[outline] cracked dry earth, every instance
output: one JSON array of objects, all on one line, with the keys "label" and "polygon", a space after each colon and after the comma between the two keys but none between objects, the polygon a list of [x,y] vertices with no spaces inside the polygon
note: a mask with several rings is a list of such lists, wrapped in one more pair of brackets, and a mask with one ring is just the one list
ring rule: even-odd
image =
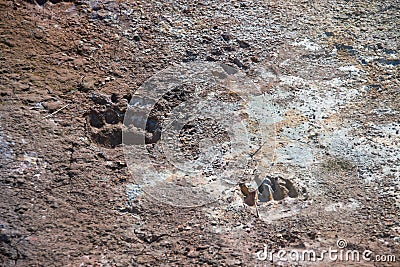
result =
[{"label": "cracked dry earth", "polygon": [[[0,121],[0,262],[2,266],[268,266],[308,265],[325,266],[397,266],[400,259],[400,125],[399,56],[400,1],[390,1],[212,1],[11,1],[1,0]],[[228,67],[227,76],[246,75],[272,104],[261,108],[261,114],[274,114],[268,124],[275,130],[272,153],[266,145],[254,158],[255,163],[270,165],[259,169],[259,177],[271,175],[285,181],[289,191],[296,187],[296,197],[279,197],[274,201],[257,203],[258,218],[254,207],[245,205],[239,186],[232,186],[212,203],[194,208],[177,208],[140,193],[125,161],[121,135],[125,112],[134,92],[152,76],[171,65],[211,61]],[[361,258],[361,262],[324,259],[320,261],[287,261],[274,255],[273,260],[260,261],[255,254],[267,245],[271,250],[313,250],[318,253],[331,247],[338,250],[337,239],[347,240],[347,250],[373,251],[369,261]],[[202,152],[192,140],[200,140],[202,134],[227,138],[217,122],[198,119],[180,135],[187,157],[195,158]],[[153,128],[148,134],[148,151],[157,162],[157,155],[152,152],[159,144]],[[168,101],[183,101],[172,93],[159,104],[161,114],[168,114]],[[386,262],[378,261],[377,255],[387,256]],[[219,128],[219,135],[210,132]]]}]

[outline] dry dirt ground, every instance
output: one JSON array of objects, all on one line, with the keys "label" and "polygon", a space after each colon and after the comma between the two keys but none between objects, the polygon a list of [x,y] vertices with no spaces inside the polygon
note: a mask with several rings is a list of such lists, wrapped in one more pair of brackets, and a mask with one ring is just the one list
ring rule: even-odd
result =
[{"label": "dry dirt ground", "polygon": [[[1,94],[0,111],[0,262],[2,266],[256,266],[288,265],[347,266],[398,266],[400,259],[400,136],[399,57],[400,1],[394,1],[219,1],[41,1],[0,0],[0,7],[0,89]],[[132,95],[146,80],[165,68],[176,64],[198,62],[224,63],[254,80],[266,96],[270,96],[280,117],[274,122],[278,141],[274,170],[293,173],[292,181],[301,193],[299,197],[258,204],[260,216],[256,216],[255,208],[240,203],[242,196],[238,186],[217,201],[200,207],[178,208],[138,193],[124,157],[121,133],[125,110]],[[371,251],[370,261],[361,258],[360,262],[326,258],[322,261],[287,261],[275,254],[273,259],[257,260],[257,253],[267,245],[270,249],[292,251],[338,249],[338,239],[348,242],[344,250]],[[293,142],[295,146],[285,147],[285,140]]]}]

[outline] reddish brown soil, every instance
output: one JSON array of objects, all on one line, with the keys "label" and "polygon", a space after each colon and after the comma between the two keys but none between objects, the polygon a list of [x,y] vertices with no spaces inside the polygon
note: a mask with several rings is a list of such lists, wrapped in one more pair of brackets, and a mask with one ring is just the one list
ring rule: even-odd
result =
[{"label": "reddish brown soil", "polygon": [[[145,198],[139,199],[127,206],[126,186],[133,182],[125,162],[120,143],[121,117],[97,128],[89,123],[90,114],[103,114],[114,111],[123,116],[130,96],[145,80],[171,64],[196,59],[216,60],[245,68],[239,64],[250,65],[264,57],[263,53],[240,42],[229,48],[222,39],[217,39],[228,27],[221,17],[209,18],[202,27],[213,30],[203,33],[199,30],[192,40],[167,35],[157,26],[164,8],[171,9],[172,3],[158,4],[147,1],[133,1],[129,3],[100,4],[97,12],[81,2],[72,10],[72,2],[48,3],[41,6],[26,2],[1,0],[0,5],[1,92],[0,113],[1,156],[0,203],[0,265],[5,266],[166,266],[184,265],[241,266],[268,265],[273,263],[257,261],[255,254],[266,244],[273,248],[325,248],[334,247],[338,238],[345,238],[352,249],[368,249],[380,254],[394,254],[400,260],[400,243],[392,238],[398,236],[399,220],[398,209],[390,198],[385,198],[375,193],[374,186],[359,185],[357,181],[340,180],[334,183],[328,174],[321,177],[329,189],[326,196],[313,199],[313,207],[295,215],[270,222],[256,218],[254,209],[247,207],[238,212],[226,212],[221,216],[213,218],[210,213],[225,203],[217,203],[201,208],[180,209]],[[364,207],[356,213],[349,213],[345,209],[331,214],[323,210],[327,201],[336,201],[349,195],[358,200]],[[175,12],[195,17],[207,9],[202,4]],[[277,1],[270,7],[275,13],[286,5]],[[117,18],[117,24],[107,17],[107,7]],[[129,7],[135,15],[129,16],[122,12]],[[218,0],[207,8],[217,10]],[[344,266],[350,263],[336,262],[331,265]],[[231,8],[245,8],[238,2]],[[383,264],[370,262],[362,264],[380,266]],[[333,172],[339,177],[346,177],[345,173]],[[271,51],[275,41],[270,43]]]}]

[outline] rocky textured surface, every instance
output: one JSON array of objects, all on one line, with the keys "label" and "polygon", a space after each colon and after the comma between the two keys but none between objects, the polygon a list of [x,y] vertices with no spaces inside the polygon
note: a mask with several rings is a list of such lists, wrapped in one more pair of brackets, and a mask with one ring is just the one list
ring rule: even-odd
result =
[{"label": "rocky textured surface", "polygon": [[[266,244],[273,249],[313,249],[317,251],[334,247],[339,238],[347,240],[349,249],[370,250],[375,254],[394,255],[400,260],[400,186],[399,55],[400,1],[228,1],[70,1],[4,1],[0,1],[0,73],[0,174],[0,263],[5,266],[148,266],[163,265],[262,266],[271,262],[257,260],[256,253]],[[229,65],[234,76],[238,71],[254,83],[272,105],[261,109],[261,114],[274,114],[270,122],[275,137],[254,156],[254,161],[263,167],[260,172],[289,179],[299,191],[300,197],[258,204],[258,218],[255,208],[245,206],[238,186],[231,186],[214,202],[200,207],[178,208],[145,196],[127,166],[122,145],[122,126],[128,103],[145,81],[163,69],[177,64],[209,62]],[[190,140],[202,139],[188,129],[179,137],[187,152],[203,152]],[[199,134],[201,129],[219,126],[212,123],[196,121],[194,127]],[[381,266],[382,262],[362,262],[362,265]],[[156,142],[154,131],[147,138]],[[224,140],[223,127],[218,137]]]}]

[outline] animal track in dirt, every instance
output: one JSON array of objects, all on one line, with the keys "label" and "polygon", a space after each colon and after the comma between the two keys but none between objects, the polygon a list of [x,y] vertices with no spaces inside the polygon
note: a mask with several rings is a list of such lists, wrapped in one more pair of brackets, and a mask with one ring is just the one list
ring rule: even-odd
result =
[{"label": "animal track in dirt", "polygon": [[125,110],[119,103],[117,95],[113,94],[108,98],[107,96],[96,94],[91,94],[90,98],[96,105],[95,107],[85,114],[86,120],[86,128],[91,140],[97,144],[105,147],[114,148],[118,145],[122,143],[122,124],[124,116]]},{"label": "animal track in dirt", "polygon": [[276,200],[278,201],[288,197],[295,198],[299,197],[299,193],[296,187],[290,178],[286,178],[276,175],[268,175],[261,183],[258,188],[259,193],[258,198],[260,202],[266,202],[270,200]]},{"label": "animal track in dirt", "polygon": [[279,204],[281,200],[288,198],[302,200],[307,200],[305,187],[299,191],[296,183],[292,181],[292,178],[286,178],[279,174],[268,174],[262,181],[259,179],[259,175],[256,175],[255,180],[257,184],[257,189],[251,189],[243,182],[239,183],[239,187],[241,191],[244,196],[244,201],[247,205],[251,206],[272,201],[277,201],[276,204]]}]

